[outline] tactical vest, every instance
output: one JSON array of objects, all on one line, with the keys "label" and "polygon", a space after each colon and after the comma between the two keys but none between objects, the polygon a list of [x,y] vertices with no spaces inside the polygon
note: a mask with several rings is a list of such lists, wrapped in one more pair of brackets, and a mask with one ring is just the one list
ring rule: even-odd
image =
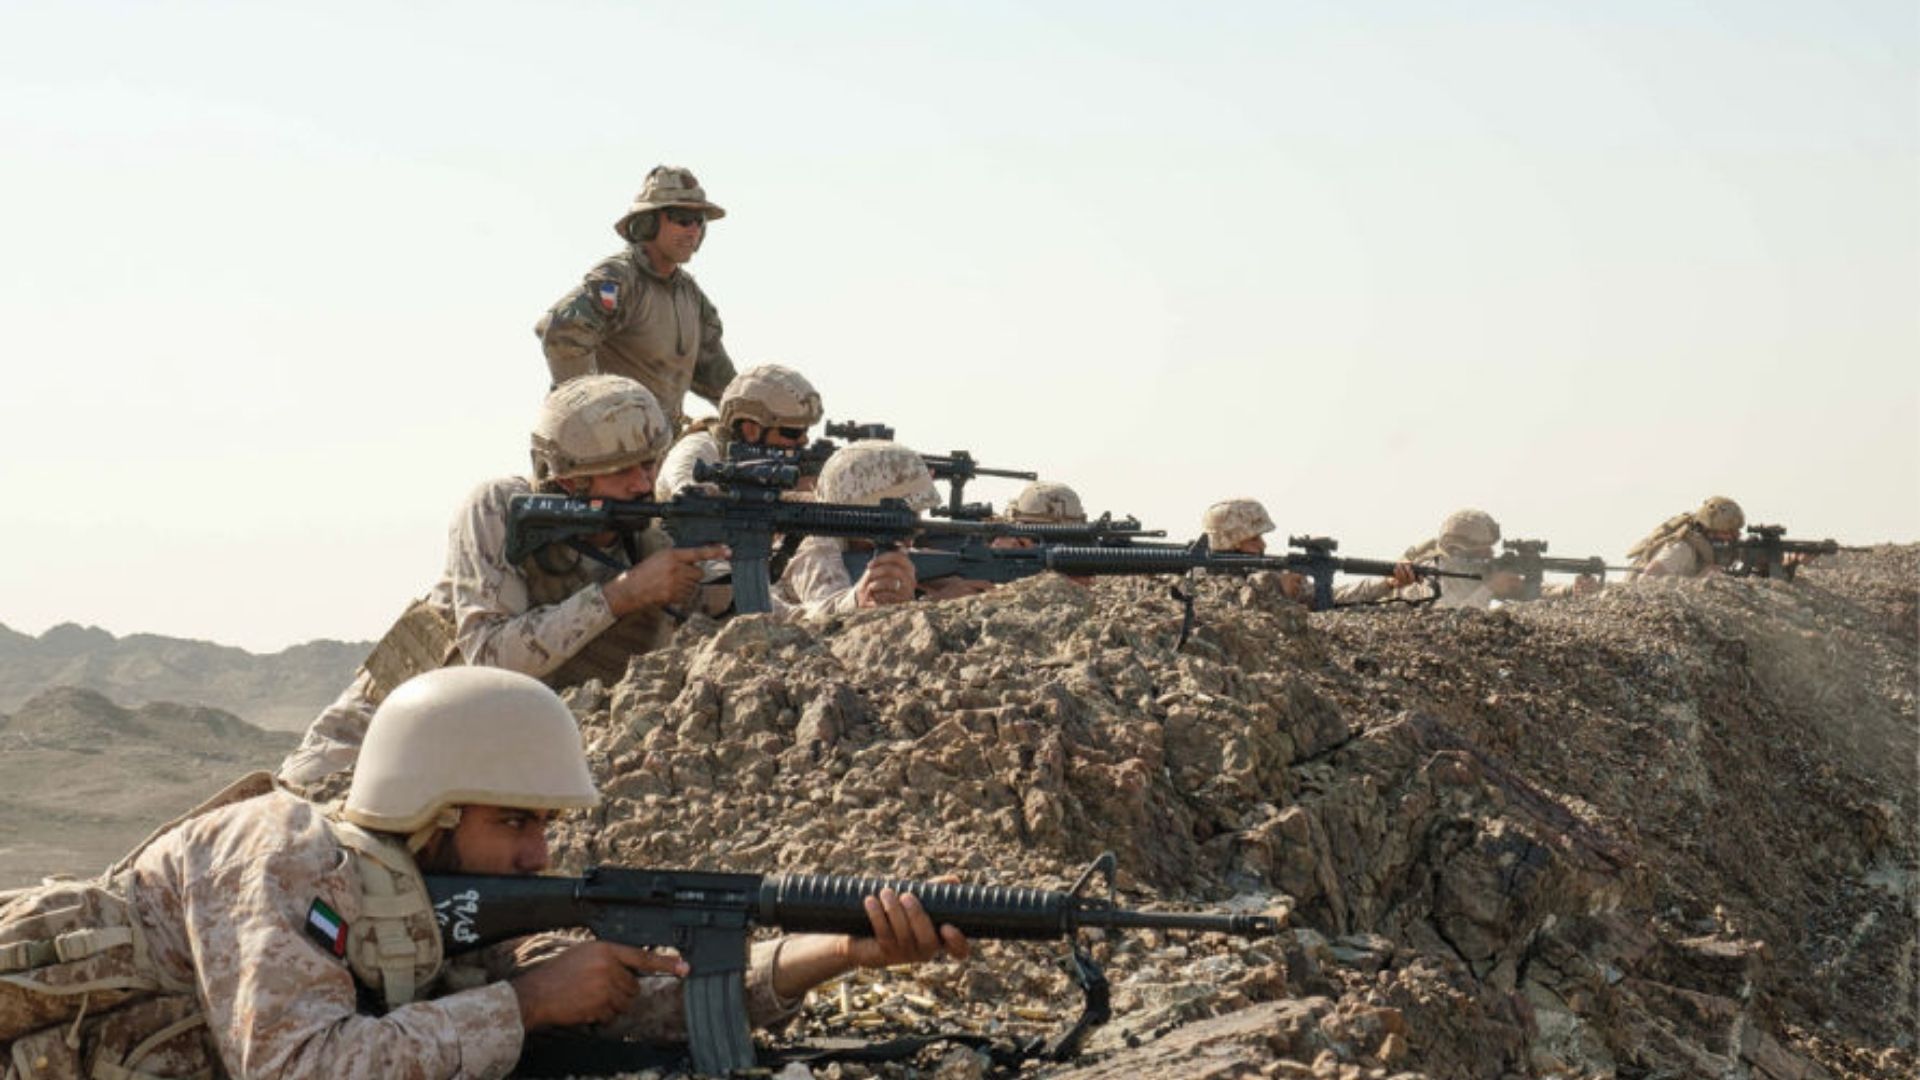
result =
[{"label": "tactical vest", "polygon": [[[672,623],[661,609],[648,608],[619,617],[614,625],[596,635],[562,665],[541,678],[557,691],[597,678],[609,687],[625,676],[630,658],[660,648],[672,633]],[[608,579],[610,569],[593,561],[575,549],[554,543],[531,556],[519,567],[526,579],[530,602],[536,605],[557,605],[587,586],[598,586]],[[656,528],[650,528],[639,536],[640,559],[672,546],[667,536]]]},{"label": "tactical vest", "polygon": [[443,958],[443,946],[425,881],[411,855],[399,841],[365,830],[329,812],[325,821],[336,842],[354,855],[360,890],[360,917],[348,925],[345,956],[354,975],[363,986],[380,993],[389,1009],[414,1001],[439,973]]},{"label": "tactical vest", "polygon": [[1703,575],[1716,566],[1716,554],[1711,542],[1695,524],[1692,513],[1683,513],[1669,519],[1632,547],[1627,553],[1630,564],[1636,568],[1643,568],[1667,546],[1674,543],[1686,543],[1696,558],[1696,576]]}]

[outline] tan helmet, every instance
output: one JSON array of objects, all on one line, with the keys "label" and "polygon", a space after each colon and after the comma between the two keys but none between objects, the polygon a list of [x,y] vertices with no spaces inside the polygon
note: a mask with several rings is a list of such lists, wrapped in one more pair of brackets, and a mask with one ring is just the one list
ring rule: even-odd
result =
[{"label": "tan helmet", "polygon": [[1272,531],[1277,527],[1260,502],[1249,498],[1238,498],[1215,503],[1204,512],[1202,522],[1210,547],[1223,551],[1230,550],[1251,539]]},{"label": "tan helmet", "polygon": [[1734,500],[1721,496],[1714,496],[1705,500],[1692,516],[1695,523],[1705,530],[1711,532],[1737,532],[1744,527],[1745,519],[1744,511]]},{"label": "tan helmet", "polygon": [[1501,537],[1501,527],[1490,514],[1476,509],[1464,509],[1451,514],[1443,521],[1437,540],[1442,553],[1453,556],[1488,556]]},{"label": "tan helmet", "polygon": [[499,668],[455,666],[431,671],[404,682],[385,698],[369,723],[342,813],[349,822],[371,829],[411,835],[450,823],[444,812],[464,804],[547,810],[587,808],[598,800],[573,714],[554,691],[533,677]]},{"label": "tan helmet", "polygon": [[624,376],[597,374],[573,378],[552,391],[542,404],[531,438],[531,452],[535,481],[542,482],[604,474],[660,459],[672,442],[672,430],[654,395],[639,383]]},{"label": "tan helmet", "polygon": [[1051,524],[1084,523],[1087,519],[1081,499],[1069,486],[1057,482],[1036,481],[1027,485],[1007,505],[1006,516],[1010,521]]},{"label": "tan helmet", "polygon": [[724,390],[719,403],[720,428],[730,435],[737,421],[750,420],[764,427],[810,427],[819,422],[824,414],[821,397],[808,380],[797,371],[779,364],[762,364],[736,375]]},{"label": "tan helmet", "polygon": [[917,452],[891,441],[867,440],[855,442],[834,452],[822,469],[815,488],[822,502],[875,505],[885,499],[902,499],[915,510],[927,510],[941,503],[926,462]]},{"label": "tan helmet", "polygon": [[702,210],[709,221],[724,218],[725,210],[707,200],[705,192],[691,171],[683,167],[662,165],[651,170],[626,214],[614,224],[616,232],[629,242],[638,243],[651,238],[640,234],[635,228],[638,218],[652,211],[668,207],[679,207]]}]

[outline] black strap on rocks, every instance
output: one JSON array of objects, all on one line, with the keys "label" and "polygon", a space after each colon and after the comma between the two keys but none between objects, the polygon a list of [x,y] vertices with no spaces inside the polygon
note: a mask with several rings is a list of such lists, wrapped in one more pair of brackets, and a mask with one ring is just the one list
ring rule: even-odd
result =
[{"label": "black strap on rocks", "polygon": [[[879,1063],[909,1061],[928,1048],[944,1044],[967,1047],[986,1055],[995,1069],[1008,1072],[1017,1071],[1025,1062],[1046,1057],[1043,1040],[997,1040],[971,1033],[947,1032],[903,1037],[876,1043],[852,1039],[828,1039],[782,1047],[758,1048],[755,1058],[763,1068],[777,1068],[786,1064]],[[527,1036],[522,1054],[511,1076],[530,1078],[612,1075],[650,1070],[673,1071],[691,1070],[691,1060],[686,1047],[654,1045],[602,1037],[534,1034]]]},{"label": "black strap on rocks", "polygon": [[1196,621],[1194,596],[1192,592],[1184,591],[1177,584],[1169,587],[1170,596],[1183,605],[1183,615],[1181,629],[1173,651],[1179,652],[1188,641],[1195,626]]}]

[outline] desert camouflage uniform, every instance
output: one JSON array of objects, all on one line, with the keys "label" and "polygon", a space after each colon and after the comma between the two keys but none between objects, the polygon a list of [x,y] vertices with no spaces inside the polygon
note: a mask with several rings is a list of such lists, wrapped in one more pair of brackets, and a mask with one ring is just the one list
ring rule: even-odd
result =
[{"label": "desert camouflage uniform", "polygon": [[860,610],[854,582],[842,558],[847,550],[845,541],[835,537],[811,536],[802,541],[781,578],[781,587],[801,612],[808,614],[841,614]]},{"label": "desert camouflage uniform", "polygon": [[536,324],[554,383],[594,372],[622,375],[635,379],[653,393],[672,425],[683,422],[682,402],[688,390],[715,404],[736,371],[722,343],[722,324],[714,306],[684,267],[665,277],[654,271],[643,249],[633,244],[625,252],[606,258]]},{"label": "desert camouflage uniform", "polygon": [[[504,980],[448,993],[448,984],[504,979],[515,973],[514,951],[502,949],[430,985],[426,993],[445,995],[398,1006],[378,1017],[359,1012],[356,983],[346,964],[306,929],[313,902],[322,900],[350,926],[363,915],[357,863],[337,841],[317,806],[283,792],[273,792],[193,819],[152,844],[133,862],[131,900],[149,940],[154,963],[168,975],[193,985],[207,1012],[209,1033],[232,1076],[504,1077],[518,1060],[524,1036],[516,993]],[[641,977],[641,992],[630,1012],[608,1032],[670,1042],[685,1039],[680,981],[669,977]],[[756,945],[747,979],[749,1014],[758,1025],[789,1016],[798,1004],[779,1000],[771,984],[779,942]]]},{"label": "desert camouflage uniform", "polygon": [[1635,565],[1641,572],[1683,578],[1708,576],[1718,569],[1710,547],[1703,537],[1697,540],[1691,535],[1669,542],[1657,548],[1652,555]]},{"label": "desert camouflage uniform", "polygon": [[[514,495],[533,492],[528,479],[516,477],[486,482],[474,490],[450,525],[446,569],[423,602],[451,624],[459,662],[503,668],[547,678],[618,621],[598,586],[621,571],[585,559],[581,570],[594,582],[556,604],[536,605],[530,595],[526,572],[505,560],[508,500]],[[310,726],[301,745],[281,765],[280,778],[293,786],[308,787],[351,767],[381,694],[374,674],[364,666],[350,686]],[[616,564],[626,565],[624,553],[616,549],[606,553]]]},{"label": "desert camouflage uniform", "polygon": [[710,430],[691,431],[678,440],[662,461],[654,486],[654,498],[663,501],[671,499],[675,493],[694,484],[695,469],[699,463],[720,464],[726,459],[718,440]]}]

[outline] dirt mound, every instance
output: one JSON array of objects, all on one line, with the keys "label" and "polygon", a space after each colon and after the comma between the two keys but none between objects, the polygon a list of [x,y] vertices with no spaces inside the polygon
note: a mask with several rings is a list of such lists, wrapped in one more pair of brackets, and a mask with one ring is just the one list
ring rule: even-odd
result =
[{"label": "dirt mound", "polygon": [[[619,686],[573,693],[608,798],[597,813],[562,830],[564,862],[925,876],[951,870],[973,880],[1063,887],[1101,850],[1119,853],[1124,900],[1145,905],[1196,903],[1285,913],[1291,930],[1270,943],[1118,935],[1097,946],[1113,982],[1116,1019],[1096,1036],[1074,1076],[1910,1076],[1914,1070],[1920,733],[1914,687],[1920,546],[1826,559],[1792,583],[1730,580],[1641,585],[1492,612],[1387,609],[1308,615],[1263,586],[1203,580],[1194,639],[1175,652],[1182,615],[1163,582],[1035,580],[972,600],[789,626],[762,619],[684,628],[675,648],[639,660]],[[813,998],[802,1033],[867,1036],[879,1025],[1043,1034],[1075,1013],[1075,993],[1048,951],[1002,944],[971,965],[863,978]],[[942,1069],[963,1076],[974,1068],[959,1052]]]}]

